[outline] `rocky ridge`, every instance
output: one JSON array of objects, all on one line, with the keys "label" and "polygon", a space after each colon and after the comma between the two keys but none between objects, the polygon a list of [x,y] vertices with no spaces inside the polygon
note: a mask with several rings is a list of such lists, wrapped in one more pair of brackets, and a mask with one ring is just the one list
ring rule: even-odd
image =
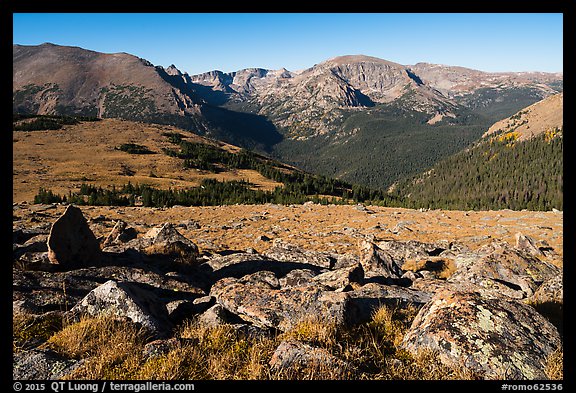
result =
[{"label": "rocky ridge", "polygon": [[[79,208],[69,205],[59,219],[36,228],[14,228],[13,312],[41,316],[56,312],[69,320],[105,313],[129,320],[146,331],[155,347],[173,347],[172,329],[186,319],[198,319],[209,325],[228,324],[247,334],[266,335],[287,331],[306,319],[325,320],[340,326],[353,326],[368,320],[382,303],[398,307],[414,307],[419,311],[401,345],[413,354],[428,349],[436,350],[445,364],[462,364],[484,378],[544,379],[545,360],[562,346],[562,337],[556,326],[538,312],[543,288],[553,288],[557,296],[543,300],[562,308],[562,270],[550,262],[559,256],[549,247],[540,247],[535,239],[518,233],[515,244],[492,240],[475,250],[458,243],[387,240],[380,241],[368,236],[358,236],[356,253],[344,255],[326,251],[314,251],[276,239],[264,253],[254,251],[211,253],[201,252],[195,243],[181,234],[176,223],[167,222],[135,237],[130,234],[133,222],[113,226],[110,236],[100,236],[100,255],[89,262],[77,257],[61,263],[60,259],[49,258],[48,247],[77,249],[91,241],[86,237],[71,236],[71,232],[86,233],[96,223],[107,218],[100,216],[86,220]],[[14,355],[13,378],[59,378],[83,360],[63,358],[38,347],[38,343]],[[322,363],[348,367],[345,361],[310,345],[292,341],[284,341],[272,356],[271,367],[296,367],[303,362]],[[445,280],[437,274],[438,266],[455,266],[455,271]],[[58,224],[67,219],[69,226]],[[38,372],[31,371],[39,363]]]}]

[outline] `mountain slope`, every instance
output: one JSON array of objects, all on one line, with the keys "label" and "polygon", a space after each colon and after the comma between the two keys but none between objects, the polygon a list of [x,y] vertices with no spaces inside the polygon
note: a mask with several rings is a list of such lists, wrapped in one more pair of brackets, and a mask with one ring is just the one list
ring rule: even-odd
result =
[{"label": "mountain slope", "polygon": [[513,137],[518,140],[524,140],[529,139],[550,130],[563,128],[563,93],[559,93],[527,107],[508,118],[495,123],[488,130],[483,136],[485,137],[496,133],[509,134],[514,133]]},{"label": "mountain slope", "polygon": [[49,44],[37,46],[27,46],[13,45],[13,87],[14,95],[13,110],[19,112],[31,112],[39,114],[69,114],[104,117],[119,117],[157,120],[160,115],[173,116],[198,115],[199,109],[189,96],[183,94],[164,80],[153,65],[147,61],[125,53],[105,54],[74,47],[66,47]]},{"label": "mountain slope", "polygon": [[478,143],[471,147],[439,162],[426,172],[395,183],[391,189],[394,195],[412,200],[415,206],[460,209],[500,209],[505,208],[539,210],[563,209],[563,152],[562,93],[545,99],[520,111],[511,118],[495,123]]},{"label": "mountain slope", "polygon": [[178,126],[206,136],[265,153],[308,171],[384,189],[402,177],[423,171],[446,156],[456,153],[481,137],[490,125],[562,89],[562,74],[530,73],[487,73],[463,68],[419,63],[411,67],[364,55],[339,56],[298,72],[252,68],[229,73],[213,71],[191,76],[172,65],[165,69],[128,54],[103,54],[82,49],[45,44],[36,47],[14,46],[14,73],[13,108],[14,112],[72,114],[120,118]]}]

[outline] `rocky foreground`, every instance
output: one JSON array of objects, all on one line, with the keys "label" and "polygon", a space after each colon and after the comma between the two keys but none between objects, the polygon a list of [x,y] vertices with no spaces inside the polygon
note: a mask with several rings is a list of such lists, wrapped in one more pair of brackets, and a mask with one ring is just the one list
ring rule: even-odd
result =
[{"label": "rocky foreground", "polygon": [[[78,321],[83,317],[108,313],[133,322],[147,333],[149,351],[163,353],[177,345],[173,330],[185,320],[194,319],[207,326],[228,324],[249,335],[272,335],[288,331],[304,320],[329,321],[340,326],[354,326],[370,320],[381,305],[416,308],[418,312],[399,346],[412,354],[432,349],[444,365],[460,365],[484,379],[546,379],[545,367],[548,358],[562,348],[561,320],[563,299],[562,252],[544,239],[517,232],[510,236],[504,227],[496,228],[509,235],[506,240],[486,235],[473,238],[475,243],[418,236],[420,222],[396,220],[396,226],[382,225],[365,228],[344,227],[342,231],[354,239],[356,244],[330,248],[307,247],[296,237],[292,243],[284,238],[262,235],[250,239],[253,246],[240,250],[214,250],[190,236],[191,231],[217,231],[181,217],[147,228],[140,220],[119,219],[111,213],[107,216],[90,209],[56,205],[36,206],[14,205],[13,244],[13,315],[34,315],[38,323],[55,313],[70,321]],[[85,360],[66,358],[41,346],[42,341],[32,339],[14,354],[13,375],[15,379],[62,379]],[[275,368],[301,367],[303,363],[325,363],[327,367],[346,363],[322,349],[294,340],[280,342],[270,361]],[[268,213],[219,229],[233,237],[251,224],[266,221]],[[353,209],[370,221],[383,211],[359,206]],[[551,227],[540,225],[546,233],[553,232]],[[275,234],[282,232],[280,225],[275,225]]]}]

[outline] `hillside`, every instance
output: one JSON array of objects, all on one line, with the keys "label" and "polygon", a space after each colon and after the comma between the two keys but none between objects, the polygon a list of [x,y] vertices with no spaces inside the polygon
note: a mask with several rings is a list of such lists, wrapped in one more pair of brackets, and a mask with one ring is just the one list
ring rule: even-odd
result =
[{"label": "hillside", "polygon": [[543,133],[557,128],[559,129],[563,128],[563,93],[558,93],[521,110],[508,118],[495,123],[488,130],[483,136],[484,137],[498,133],[505,135],[510,135],[513,133],[516,140],[523,141],[537,136]]},{"label": "hillside", "polygon": [[498,122],[491,126],[482,139],[469,148],[439,162],[425,172],[398,182],[391,187],[392,193],[399,197],[405,197],[416,206],[448,208],[453,209],[500,209],[504,208],[538,210],[563,209],[563,116],[562,94],[557,94],[525,108],[509,118]]},{"label": "hillside", "polygon": [[217,205],[243,203],[302,203],[310,200],[325,203],[373,202],[378,204],[397,205],[401,202],[380,191],[305,172],[293,167],[227,143],[208,139],[178,128],[110,119],[100,120],[96,118],[84,120],[63,116],[29,116],[15,115],[13,137],[13,197],[15,201],[33,200],[37,203],[68,202],[77,204],[164,207],[176,205]]}]

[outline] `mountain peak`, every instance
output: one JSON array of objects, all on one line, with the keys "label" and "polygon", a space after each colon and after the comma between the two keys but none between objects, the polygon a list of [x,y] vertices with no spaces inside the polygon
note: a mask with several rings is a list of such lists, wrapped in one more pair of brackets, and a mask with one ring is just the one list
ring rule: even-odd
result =
[{"label": "mountain peak", "polygon": [[328,64],[341,65],[345,64],[366,63],[380,63],[384,64],[401,66],[400,64],[379,58],[360,54],[356,55],[348,55],[338,56],[327,60],[320,64]]}]

